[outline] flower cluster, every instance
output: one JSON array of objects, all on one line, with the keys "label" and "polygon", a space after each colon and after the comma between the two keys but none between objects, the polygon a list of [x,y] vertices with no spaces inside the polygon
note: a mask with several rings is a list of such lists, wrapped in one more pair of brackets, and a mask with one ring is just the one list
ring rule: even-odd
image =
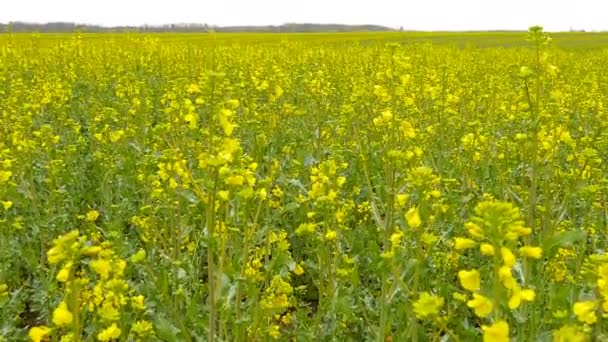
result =
[{"label": "flower cluster", "polygon": [[[488,317],[493,313],[495,318],[503,317],[502,308],[503,303],[510,310],[517,310],[523,302],[532,302],[537,295],[532,288],[524,288],[514,274],[521,270],[521,265],[513,251],[519,239],[531,235],[531,229],[526,227],[520,216],[519,209],[510,203],[488,199],[476,204],[474,217],[463,225],[469,237],[454,237],[453,246],[458,252],[477,248],[480,255],[490,259],[489,265],[482,268],[481,273],[478,269],[460,270],[458,276],[461,286],[472,294],[472,298],[467,301],[467,305],[480,318]],[[517,248],[517,253],[520,258],[539,259],[542,255],[542,248],[523,245]],[[493,328],[484,328],[484,335],[498,333],[508,337],[508,326],[506,322],[494,322]],[[482,287],[482,272],[487,272],[488,288]]]},{"label": "flower cluster", "polygon": [[[111,341],[129,337],[136,340],[145,340],[155,335],[151,323],[142,318],[146,315],[144,297],[135,293],[124,278],[127,264],[125,260],[119,258],[109,244],[104,242],[99,245],[92,244],[86,235],[81,235],[76,229],[53,240],[53,246],[47,253],[49,263],[61,266],[55,278],[63,288],[64,296],[52,313],[52,327],[42,326],[33,327],[29,334],[33,341],[40,341],[51,335],[62,341],[80,340],[84,336],[95,336],[98,341]],[[97,332],[85,328],[89,324],[98,327]]]}]

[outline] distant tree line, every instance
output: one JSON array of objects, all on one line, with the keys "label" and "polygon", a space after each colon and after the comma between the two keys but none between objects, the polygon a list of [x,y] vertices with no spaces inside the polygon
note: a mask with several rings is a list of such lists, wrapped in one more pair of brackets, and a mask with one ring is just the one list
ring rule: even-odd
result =
[{"label": "distant tree line", "polygon": [[171,24],[159,26],[119,26],[107,27],[95,25],[81,24],[66,22],[35,23],[19,22],[11,22],[9,23],[0,23],[0,32],[10,32],[19,33],[30,32],[53,33],[84,32],[270,32],[276,33],[287,32],[342,32],[365,31],[393,31],[392,28],[376,25],[352,25],[332,24],[290,23],[277,26],[212,26],[205,24]]}]

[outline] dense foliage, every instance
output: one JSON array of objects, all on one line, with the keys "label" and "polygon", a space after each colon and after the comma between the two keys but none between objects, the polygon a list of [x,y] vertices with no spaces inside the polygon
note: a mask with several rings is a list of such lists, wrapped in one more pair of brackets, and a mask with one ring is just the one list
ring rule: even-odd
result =
[{"label": "dense foliage", "polygon": [[528,33],[462,34],[455,43],[447,34],[225,35],[0,35],[0,340],[67,341],[263,341],[267,340],[486,341],[579,341],[608,339],[608,255],[604,254],[608,243],[608,109],[608,53],[598,36],[556,36],[556,44],[537,26]]}]

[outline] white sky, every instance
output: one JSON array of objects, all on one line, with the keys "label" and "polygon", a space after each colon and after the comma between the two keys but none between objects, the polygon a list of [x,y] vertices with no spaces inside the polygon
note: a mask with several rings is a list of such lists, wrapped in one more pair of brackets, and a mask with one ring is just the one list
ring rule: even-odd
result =
[{"label": "white sky", "polygon": [[17,21],[38,22],[61,21],[107,25],[152,25],[172,23],[205,23],[213,25],[278,25],[288,22],[297,22],[359,24],[376,24],[418,30],[474,30],[507,29],[526,30],[530,25],[539,24],[549,31],[576,29],[597,30],[608,30],[608,0],[454,0],[258,0],[0,0],[0,22]]}]

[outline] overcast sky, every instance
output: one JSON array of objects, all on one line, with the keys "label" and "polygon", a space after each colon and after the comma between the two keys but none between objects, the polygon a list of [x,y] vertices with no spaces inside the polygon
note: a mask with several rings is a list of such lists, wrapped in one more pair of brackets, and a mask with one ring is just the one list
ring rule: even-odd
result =
[{"label": "overcast sky", "polygon": [[579,0],[575,1],[555,0],[359,0],[67,0],[0,0],[0,22],[16,21],[39,22],[63,21],[111,26],[118,25],[154,25],[172,23],[205,23],[213,25],[278,25],[289,22],[306,23],[378,24],[399,28],[419,30],[473,30],[510,29],[525,30],[531,25],[538,24],[544,26],[546,30],[555,31],[574,29],[599,30],[608,30],[608,0]]}]

